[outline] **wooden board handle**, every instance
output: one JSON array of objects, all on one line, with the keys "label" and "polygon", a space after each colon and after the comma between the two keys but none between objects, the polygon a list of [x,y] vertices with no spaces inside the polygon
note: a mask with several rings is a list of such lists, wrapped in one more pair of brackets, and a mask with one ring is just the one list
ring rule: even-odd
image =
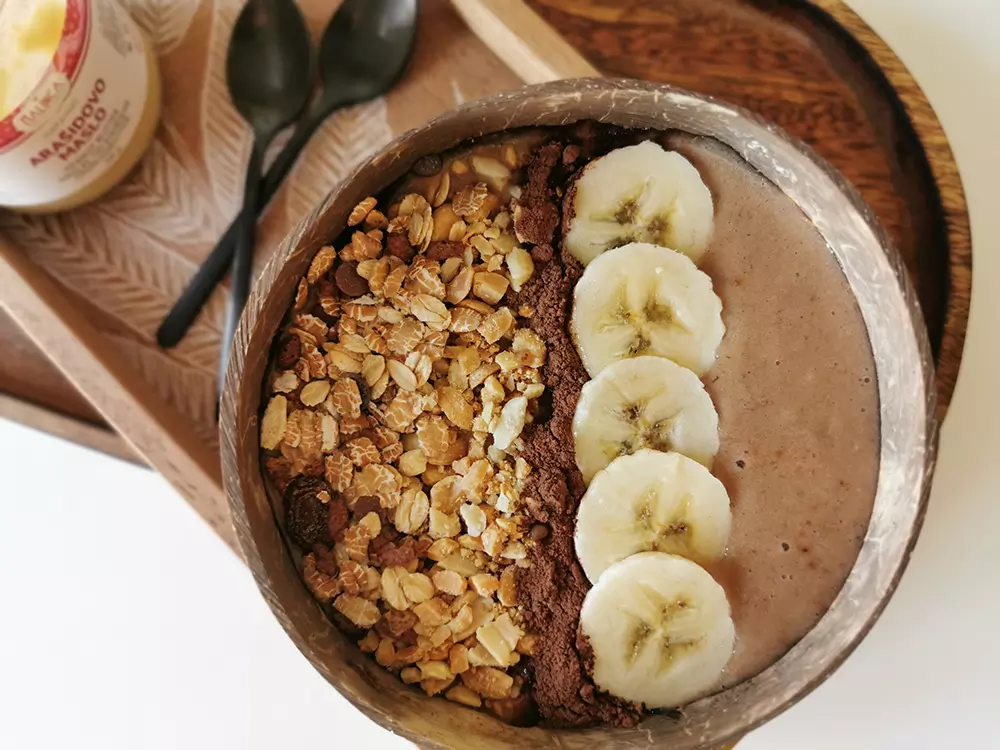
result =
[{"label": "wooden board handle", "polygon": [[221,469],[214,455],[192,431],[182,416],[154,393],[140,375],[114,348],[98,329],[78,311],[62,289],[18,249],[0,238],[0,303],[61,371],[65,373],[108,422],[118,430],[144,459],[182,493],[191,505],[232,549],[238,550],[221,483]]},{"label": "wooden board handle", "polygon": [[548,24],[521,0],[452,0],[454,7],[474,33],[485,43],[488,48],[526,83],[540,83],[567,78],[600,76],[600,72],[592,66]]}]

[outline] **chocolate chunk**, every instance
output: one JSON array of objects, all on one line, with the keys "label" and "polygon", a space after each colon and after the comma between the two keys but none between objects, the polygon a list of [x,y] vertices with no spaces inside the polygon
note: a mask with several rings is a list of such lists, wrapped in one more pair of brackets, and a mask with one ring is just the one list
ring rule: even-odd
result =
[{"label": "chocolate chunk", "polygon": [[433,241],[429,245],[426,255],[430,260],[442,261],[454,257],[460,258],[464,256],[465,252],[465,246],[462,242],[440,241]]},{"label": "chocolate chunk", "polygon": [[357,273],[357,261],[345,261],[340,264],[336,270],[335,275],[336,284],[339,290],[345,295],[352,297],[358,297],[366,294],[369,290],[368,284],[366,280]]},{"label": "chocolate chunk", "polygon": [[298,361],[301,355],[301,342],[296,335],[286,334],[280,341],[278,349],[278,365],[284,368],[289,368],[294,366]]},{"label": "chocolate chunk", "polygon": [[336,494],[325,480],[301,475],[292,480],[286,489],[284,498],[285,506],[285,521],[286,529],[294,542],[303,550],[311,550],[314,545],[321,544],[328,547],[333,546],[328,527],[329,503]]},{"label": "chocolate chunk", "polygon": [[387,239],[386,250],[387,253],[400,259],[407,263],[411,261],[415,254],[415,250],[410,244],[406,236],[398,234],[390,234]]}]

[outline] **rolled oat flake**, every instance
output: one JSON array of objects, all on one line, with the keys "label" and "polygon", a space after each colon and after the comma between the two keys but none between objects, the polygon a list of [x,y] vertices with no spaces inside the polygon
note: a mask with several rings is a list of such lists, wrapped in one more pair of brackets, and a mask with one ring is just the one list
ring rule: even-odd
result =
[{"label": "rolled oat flake", "polygon": [[160,81],[151,45],[116,0],[0,0],[0,206],[37,212],[65,210],[96,199],[120,181],[138,161],[150,143],[158,121],[160,106]]}]

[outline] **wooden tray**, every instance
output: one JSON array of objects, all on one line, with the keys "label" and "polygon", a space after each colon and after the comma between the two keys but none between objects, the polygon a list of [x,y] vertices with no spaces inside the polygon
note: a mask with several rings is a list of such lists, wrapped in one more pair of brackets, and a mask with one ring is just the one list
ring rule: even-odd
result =
[{"label": "wooden tray", "polygon": [[[214,416],[215,360],[225,297],[218,293],[183,345],[166,353],[153,342],[155,327],[235,210],[241,165],[250,141],[226,98],[222,73],[225,46],[240,0],[129,0],[130,8],[155,41],[166,83],[164,119],[152,150],[129,180],[96,205],[56,217],[34,218],[0,214],[0,232],[18,249],[0,253],[0,298],[40,347],[35,348],[0,314],[0,344],[7,353],[0,377],[0,413],[44,427],[78,428],[72,439],[125,454],[70,380],[148,461],[168,477],[231,543],[219,481]],[[901,249],[918,288],[939,366],[939,396],[942,412],[951,397],[961,357],[971,286],[971,247],[964,194],[947,140],[922,92],[887,46],[839,0],[533,0],[528,4],[603,73],[662,81],[716,95],[760,113],[810,144],[857,185]],[[587,72],[588,66],[513,0],[454,0],[497,53],[491,53],[445,0],[423,0],[418,46],[407,77],[383,100],[355,108],[332,120],[313,144],[262,222],[258,263],[263,263],[278,240],[349,168],[393,136],[465,100],[517,86],[525,81]],[[329,1],[299,0],[317,33],[330,13]],[[499,15],[515,32],[496,26]],[[48,356],[69,379],[53,371]]]}]

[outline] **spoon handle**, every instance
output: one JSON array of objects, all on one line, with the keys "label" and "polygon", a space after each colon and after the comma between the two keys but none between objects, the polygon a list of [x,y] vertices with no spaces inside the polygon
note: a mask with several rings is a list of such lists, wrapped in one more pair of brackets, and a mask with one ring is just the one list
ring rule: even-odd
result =
[{"label": "spoon handle", "polygon": [[[184,337],[216,287],[221,281],[229,268],[233,255],[239,218],[233,221],[215,247],[206,258],[162,322],[155,336],[160,347],[169,348],[177,345]],[[311,137],[331,112],[331,102],[325,102],[323,107],[311,108],[307,116],[300,121],[288,142],[275,159],[262,180],[254,217],[259,216],[294,165],[297,157]]]},{"label": "spoon handle", "polygon": [[247,169],[242,208],[234,223],[236,228],[235,234],[232,281],[225,324],[222,335],[219,370],[219,390],[221,394],[233,338],[250,290],[256,230],[256,209],[260,192],[263,152],[262,140],[258,138],[254,141]]}]

